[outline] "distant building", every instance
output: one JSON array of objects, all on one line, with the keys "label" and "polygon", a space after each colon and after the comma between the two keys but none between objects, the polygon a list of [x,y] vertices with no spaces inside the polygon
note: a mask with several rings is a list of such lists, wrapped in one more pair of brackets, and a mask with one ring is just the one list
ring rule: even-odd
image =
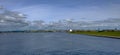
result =
[{"label": "distant building", "polygon": [[72,32],[74,30],[70,29],[69,32]]}]

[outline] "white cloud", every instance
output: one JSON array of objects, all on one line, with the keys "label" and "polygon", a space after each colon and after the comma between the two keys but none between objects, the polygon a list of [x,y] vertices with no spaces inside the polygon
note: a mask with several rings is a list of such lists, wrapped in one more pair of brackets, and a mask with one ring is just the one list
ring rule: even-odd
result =
[{"label": "white cloud", "polygon": [[20,28],[28,25],[28,24],[25,20],[25,16],[22,14],[18,12],[6,10],[6,9],[1,10],[4,12],[2,13],[0,13],[0,29],[1,31],[12,30],[16,30],[20,29]]},{"label": "white cloud", "polygon": [[[16,9],[14,10],[22,12],[26,14],[30,14],[28,16],[29,20],[42,20],[47,21],[51,20],[49,21],[53,20],[66,19],[71,18],[76,19],[89,21],[90,20],[102,20],[108,18],[118,18],[120,17],[119,13],[120,14],[119,10],[120,10],[120,8],[119,8],[120,4],[114,5],[115,4],[104,6],[88,6],[76,7],[72,8],[64,7],[60,7],[52,6],[44,4],[38,4],[40,5],[27,6],[22,8]],[[87,19],[80,19],[82,18],[89,18]]]},{"label": "white cloud", "polygon": [[[62,9],[55,7],[53,7],[46,5],[41,6],[43,7],[39,6],[33,6],[27,7],[20,9],[16,9],[16,11],[10,11],[7,10],[2,8],[2,12],[0,12],[0,30],[4,30],[25,29],[23,30],[28,29],[82,29],[97,28],[112,27],[112,28],[119,27],[120,27],[120,18],[113,18],[115,17],[119,17],[118,14],[119,13],[120,13],[120,12],[117,12],[119,10],[115,10],[119,8],[114,7],[116,8],[114,9],[106,8],[106,10],[98,10],[101,8],[91,7],[93,8],[79,9],[81,8],[75,9],[70,9],[70,10],[67,8],[60,8]],[[26,22],[26,15],[25,15],[21,13],[20,12],[22,12],[26,14],[28,14],[28,19],[31,19],[36,20],[38,21],[30,22]],[[99,18],[97,17],[102,18],[101,21],[95,21],[97,20],[93,18]],[[53,21],[45,23],[46,21],[47,20],[54,20],[54,23]],[[48,18],[49,16],[53,16],[55,18]],[[84,18],[88,18],[86,19],[78,19],[82,17]],[[111,17],[110,19],[106,19],[104,18],[108,18]],[[19,12],[15,12],[17,11],[21,11]],[[56,19],[57,18],[59,19]]]}]

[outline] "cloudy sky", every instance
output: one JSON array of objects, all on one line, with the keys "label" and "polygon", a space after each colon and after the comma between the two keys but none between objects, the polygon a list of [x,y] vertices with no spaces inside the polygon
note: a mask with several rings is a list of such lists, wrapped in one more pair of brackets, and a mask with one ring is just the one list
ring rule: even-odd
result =
[{"label": "cloudy sky", "polygon": [[[30,28],[36,29],[39,25],[39,28],[43,28],[44,26],[44,29],[49,27],[49,29],[54,28],[56,27],[57,29],[59,25],[63,25],[63,27],[62,26],[58,28],[60,28],[62,29],[65,28],[73,28],[78,29],[82,27],[91,27],[92,25],[92,29],[94,27],[103,27],[107,28],[111,26],[111,28],[120,27],[119,25],[120,21],[120,0],[0,0],[0,3],[1,7],[5,7],[3,8],[12,12],[5,11],[4,13],[1,13],[0,18],[1,22],[0,24],[4,26],[1,26],[0,27],[3,31],[3,27],[10,26],[11,26],[10,23],[13,23],[18,22],[19,24],[20,25],[16,24],[15,23],[15,27],[18,27],[19,25],[24,26],[26,26],[22,29],[27,28],[27,29]],[[5,24],[5,21],[10,24],[5,26],[3,23]],[[24,15],[22,14],[25,14],[25,19],[22,17],[20,17]],[[8,13],[12,13],[15,15],[9,15]],[[12,20],[12,19],[11,16],[17,19]],[[66,23],[66,25],[61,24],[63,23]],[[14,16],[18,15],[18,17],[14,17]],[[116,24],[112,26],[111,25],[111,24]],[[6,18],[6,16],[9,16],[11,17],[8,17]],[[10,22],[7,21],[9,20],[11,20]],[[10,29],[12,28],[8,28],[6,29]],[[3,21],[4,18],[4,23]],[[34,27],[35,26],[36,24],[36,27]],[[4,15],[5,17],[3,17]],[[35,22],[32,22],[33,21]],[[48,24],[45,24],[46,23]],[[32,25],[29,25],[30,24]]]}]

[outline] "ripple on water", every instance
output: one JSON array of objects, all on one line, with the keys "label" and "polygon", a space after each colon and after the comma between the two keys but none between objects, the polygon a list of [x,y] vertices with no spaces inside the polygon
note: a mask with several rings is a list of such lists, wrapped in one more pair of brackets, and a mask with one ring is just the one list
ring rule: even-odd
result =
[{"label": "ripple on water", "polygon": [[25,52],[12,52],[8,54],[11,55],[120,55],[120,52],[106,52],[102,51],[90,50],[82,50],[68,51],[47,51],[39,50],[39,51]]}]

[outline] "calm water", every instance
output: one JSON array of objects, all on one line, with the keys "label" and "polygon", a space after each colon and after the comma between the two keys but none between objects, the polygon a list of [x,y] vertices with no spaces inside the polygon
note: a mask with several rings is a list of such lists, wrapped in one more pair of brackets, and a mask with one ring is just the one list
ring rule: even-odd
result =
[{"label": "calm water", "polygon": [[8,34],[0,34],[0,55],[120,55],[120,39],[103,38],[101,37],[94,37],[85,35],[81,35],[65,33],[10,33]]}]

